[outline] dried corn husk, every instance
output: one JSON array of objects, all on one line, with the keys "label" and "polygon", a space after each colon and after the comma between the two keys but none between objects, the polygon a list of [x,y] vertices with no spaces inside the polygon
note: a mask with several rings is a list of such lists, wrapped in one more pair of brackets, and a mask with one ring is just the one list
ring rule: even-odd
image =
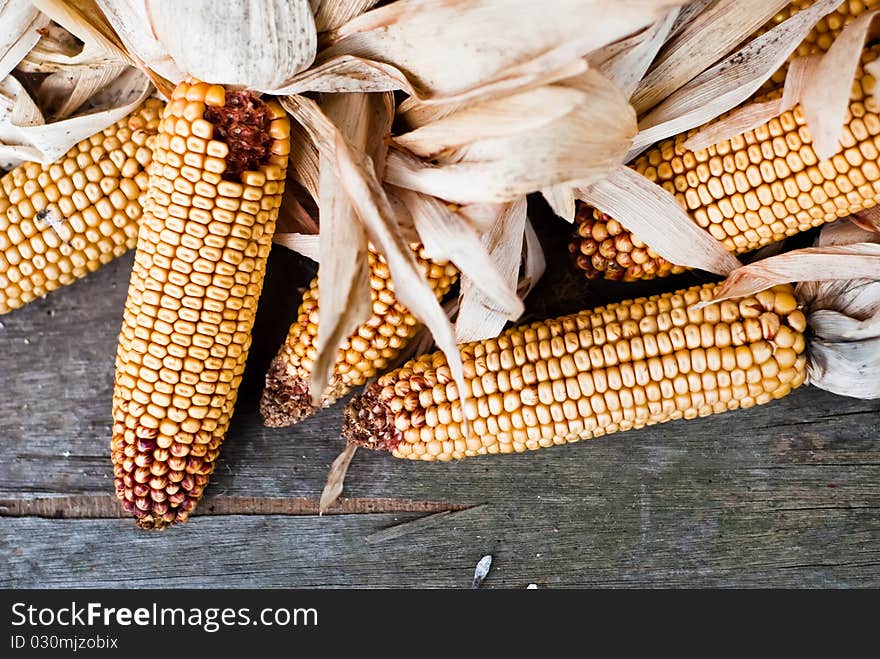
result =
[{"label": "dried corn husk", "polygon": [[10,164],[19,164],[27,159],[48,164],[56,160],[79,141],[100,131],[124,117],[147,98],[151,90],[149,82],[143,74],[135,69],[129,68],[111,83],[92,96],[82,114],[52,123],[45,123],[45,119],[25,90],[13,77],[7,77],[0,89],[0,161]]},{"label": "dried corn husk", "polygon": [[396,145],[433,162],[417,162],[390,152],[386,176],[389,183],[460,203],[513,201],[526,194],[558,184],[592,181],[621,163],[635,133],[635,116],[624,95],[599,73],[590,70],[576,76],[500,99],[460,106],[451,112],[396,138]]},{"label": "dried corn husk", "polygon": [[539,3],[528,0],[399,0],[359,16],[331,34],[328,48],[319,54],[313,72],[293,81],[286,93],[310,91],[349,91],[356,87],[364,91],[402,89],[418,99],[480,97],[527,86],[595,50],[634,33],[658,20],[668,8],[682,3],[672,0],[555,0]]},{"label": "dried corn husk", "polygon": [[310,0],[316,28],[319,33],[336,29],[373,7],[380,0]]},{"label": "dried corn husk", "polygon": [[[201,80],[208,80],[214,83],[246,87],[254,90],[273,93],[284,87],[291,76],[308,67],[314,59],[317,47],[317,38],[314,20],[308,0],[244,0],[232,3],[181,3],[174,0],[149,0],[148,11],[156,37],[165,48],[180,70]],[[207,47],[203,38],[193,38],[193,34],[209,36],[215,47]]]},{"label": "dried corn husk", "polygon": [[[28,32],[20,36],[32,47],[25,53],[20,41],[0,55],[4,72],[13,66],[25,73],[48,73],[40,85],[35,102],[18,80],[7,74],[0,84],[0,163],[8,168],[29,160],[47,163],[54,161],[80,140],[99,132],[132,111],[150,92],[149,81],[141,72],[131,66],[132,62],[113,32],[89,0],[62,2],[56,0],[35,0],[31,9],[8,23],[13,35],[22,29],[33,30],[36,42]],[[0,19],[15,18],[10,12],[20,6],[15,0],[4,7]],[[84,44],[80,49],[74,36]],[[32,23],[23,27],[29,17]]]},{"label": "dried corn husk", "polygon": [[751,41],[716,65],[712,66],[667,96],[664,101],[640,119],[640,132],[633,144],[632,157],[650,144],[708,122],[740,104],[754,94],[780,67],[819,20],[841,4],[840,0],[820,0],[812,6],[797,13],[787,20]]},{"label": "dried corn husk", "polygon": [[0,25],[4,26],[0,37],[0,80],[6,77],[35,45],[41,38],[40,31],[46,28],[49,23],[49,19],[32,5],[29,0],[1,0],[0,5]]},{"label": "dried corn husk", "polygon": [[579,191],[578,197],[599,210],[615,218],[632,232],[638,235],[660,255],[673,263],[699,268],[720,274],[726,274],[736,269],[741,263],[724,248],[722,244],[692,221],[675,198],[669,192],[627,167],[620,167],[590,186]]},{"label": "dried corn husk", "polygon": [[719,0],[707,6],[684,25],[678,34],[667,43],[662,53],[653,64],[649,73],[642,79],[633,95],[633,104],[639,114],[644,113],[728,54],[739,44],[750,36],[787,4],[789,0]]}]

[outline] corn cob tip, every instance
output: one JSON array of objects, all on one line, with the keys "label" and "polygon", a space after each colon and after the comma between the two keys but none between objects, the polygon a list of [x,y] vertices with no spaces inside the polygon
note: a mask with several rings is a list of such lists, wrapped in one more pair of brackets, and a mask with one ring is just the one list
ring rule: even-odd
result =
[{"label": "corn cob tip", "polygon": [[382,386],[377,381],[366,387],[363,393],[352,400],[345,408],[342,435],[348,442],[364,448],[389,452],[394,451],[403,438],[403,433],[395,427],[395,415],[389,404],[381,399]]},{"label": "corn cob tip", "polygon": [[569,249],[577,267],[583,271],[588,280],[599,279],[631,281],[661,277],[684,272],[685,268],[673,264],[662,258],[614,219],[583,203],[579,203],[575,223],[576,229],[569,244]]},{"label": "corn cob tip", "polygon": [[[266,427],[288,427],[314,414],[320,408],[312,404],[310,381],[309,377],[290,365],[286,357],[279,355],[273,361],[266,375],[266,382],[260,404],[260,409]],[[346,394],[349,388],[338,375],[333,375],[320,407],[328,407]]]},{"label": "corn cob tip", "polygon": [[318,409],[312,404],[309,384],[308,380],[288,370],[286,361],[276,356],[267,372],[265,386],[260,403],[260,410],[266,427],[288,427],[312,415]]}]

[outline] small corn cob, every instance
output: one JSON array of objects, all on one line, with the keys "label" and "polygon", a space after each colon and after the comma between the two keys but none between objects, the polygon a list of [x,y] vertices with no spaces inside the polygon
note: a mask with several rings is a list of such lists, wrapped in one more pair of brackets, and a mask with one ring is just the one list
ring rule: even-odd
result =
[{"label": "small corn cob", "polygon": [[289,121],[277,102],[265,103],[248,92],[236,92],[194,81],[178,85],[166,109],[159,130],[117,354],[111,447],[117,494],[126,510],[135,514],[142,528],[160,528],[175,521],[185,521],[201,496],[212,471],[233,410],[251,339],[251,331],[282,194],[289,149]]},{"label": "small corn cob", "polygon": [[[747,252],[875,205],[880,199],[880,187],[875,140],[880,134],[880,116],[872,95],[875,80],[863,70],[865,64],[877,58],[880,48],[866,48],[854,85],[842,141],[843,151],[828,161],[818,162],[799,106],[755,129],[695,153],[684,148],[684,141],[697,130],[663,141],[636,159],[632,166],[638,172],[672,192],[698,223],[735,254]],[[575,234],[569,246],[576,263],[589,279],[601,278],[631,281],[684,272],[684,268],[666,261],[615,220],[584,204],[578,205]]]},{"label": "small corn cob", "polygon": [[49,165],[27,161],[0,178],[0,314],[4,314],[88,274],[134,247],[137,237],[137,225],[142,213],[139,197],[146,191],[148,179],[147,168],[152,160],[152,143],[163,104],[159,100],[149,99],[132,114],[76,145],[59,160]]},{"label": "small corn cob", "polygon": [[[322,400],[322,406],[330,406],[353,388],[361,385],[389,366],[416,333],[419,322],[397,300],[387,264],[382,256],[370,248],[369,259],[372,312],[370,319],[348,338],[340,349],[328,389]],[[261,410],[267,427],[282,427],[291,425],[312,414],[317,408],[312,405],[310,387],[310,373],[316,354],[318,311],[318,279],[314,278],[304,295],[297,319],[269,369],[261,403]],[[434,262],[425,257],[422,246],[414,246],[417,261],[439,299],[447,293],[457,278],[457,270],[449,262]]]},{"label": "small corn cob", "polygon": [[783,396],[806,381],[805,320],[790,286],[780,286],[753,296],[696,309],[692,306],[713,296],[715,283],[681,291],[637,299],[505,331],[498,338],[462,346],[470,435],[466,438],[458,390],[442,352],[425,355],[380,378],[347,406],[343,435],[351,442],[414,460],[448,460],[484,454],[521,452],[642,427],[681,418],[694,418],[765,403]]}]

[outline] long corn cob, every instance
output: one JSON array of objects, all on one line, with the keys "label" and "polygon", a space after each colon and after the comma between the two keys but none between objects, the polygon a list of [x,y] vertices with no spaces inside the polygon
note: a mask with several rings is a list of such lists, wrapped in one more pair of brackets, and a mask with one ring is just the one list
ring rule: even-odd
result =
[{"label": "long corn cob", "polygon": [[185,521],[201,496],[214,465],[232,413],[251,340],[251,332],[284,184],[289,144],[289,121],[277,102],[265,103],[247,92],[234,92],[194,81],[177,86],[160,125],[117,355],[111,448],[117,495],[143,528],[158,528],[175,521]]},{"label": "long corn cob", "polygon": [[[854,85],[842,141],[844,151],[828,161],[818,162],[799,106],[755,129],[702,151],[689,151],[682,145],[696,130],[662,142],[636,159],[632,166],[639,173],[673,193],[701,227],[705,228],[731,252],[743,253],[875,205],[880,199],[880,187],[875,140],[880,134],[880,116],[872,95],[875,80],[864,71],[863,65],[877,58],[880,48],[866,48]],[[576,216],[577,231],[569,246],[576,263],[590,278],[637,280],[683,272],[684,268],[667,262],[615,220],[581,203]],[[846,3],[833,20],[826,18],[823,32],[813,32],[815,39],[801,47],[811,53],[827,47],[841,25],[865,9],[865,3]],[[763,100],[778,94],[778,90],[758,99]],[[842,17],[843,8],[854,12]],[[880,6],[880,0],[867,5]]]},{"label": "long corn cob", "polygon": [[137,236],[137,224],[142,212],[139,199],[146,190],[148,179],[147,168],[152,160],[152,143],[163,104],[159,100],[149,99],[132,114],[76,145],[51,166],[28,161],[0,178],[0,314],[4,314],[84,276],[134,247]]},{"label": "long corn cob", "polygon": [[[369,259],[372,312],[370,319],[356,330],[340,348],[329,387],[322,400],[325,408],[390,365],[415,335],[418,325],[416,318],[397,301],[388,267],[383,257],[371,249],[368,254]],[[312,414],[317,408],[311,404],[310,375],[316,353],[318,310],[318,280],[316,276],[303,296],[296,323],[292,324],[286,340],[273,361],[266,377],[266,383],[261,402],[261,409],[266,425],[272,427],[289,426]],[[414,248],[416,258],[438,298],[443,298],[457,278],[457,271],[452,264],[429,261],[419,246]]]},{"label": "long corn cob", "polygon": [[[677,292],[637,299],[505,331],[498,338],[461,346],[468,400],[463,414],[458,392],[442,352],[425,355],[380,378],[347,406],[343,435],[361,446],[390,451],[397,457],[421,460],[447,460],[490,453],[511,453],[566,443],[681,418],[691,418],[761,404],[782,397],[805,381],[806,367],[804,330],[807,322],[789,286],[781,286],[745,299],[727,301],[695,311],[694,303],[710,299],[717,285],[711,284]],[[465,437],[463,415],[467,417],[471,435]]]}]

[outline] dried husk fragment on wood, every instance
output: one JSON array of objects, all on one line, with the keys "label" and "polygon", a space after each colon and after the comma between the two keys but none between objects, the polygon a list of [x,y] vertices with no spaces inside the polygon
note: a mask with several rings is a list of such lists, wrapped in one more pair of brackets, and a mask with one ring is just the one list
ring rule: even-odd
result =
[{"label": "dried husk fragment on wood", "polygon": [[319,515],[326,513],[336,502],[339,498],[343,490],[345,477],[350,464],[357,449],[357,445],[352,443],[348,443],[340,454],[334,461],[329,470],[326,482],[321,494],[319,502]]}]

